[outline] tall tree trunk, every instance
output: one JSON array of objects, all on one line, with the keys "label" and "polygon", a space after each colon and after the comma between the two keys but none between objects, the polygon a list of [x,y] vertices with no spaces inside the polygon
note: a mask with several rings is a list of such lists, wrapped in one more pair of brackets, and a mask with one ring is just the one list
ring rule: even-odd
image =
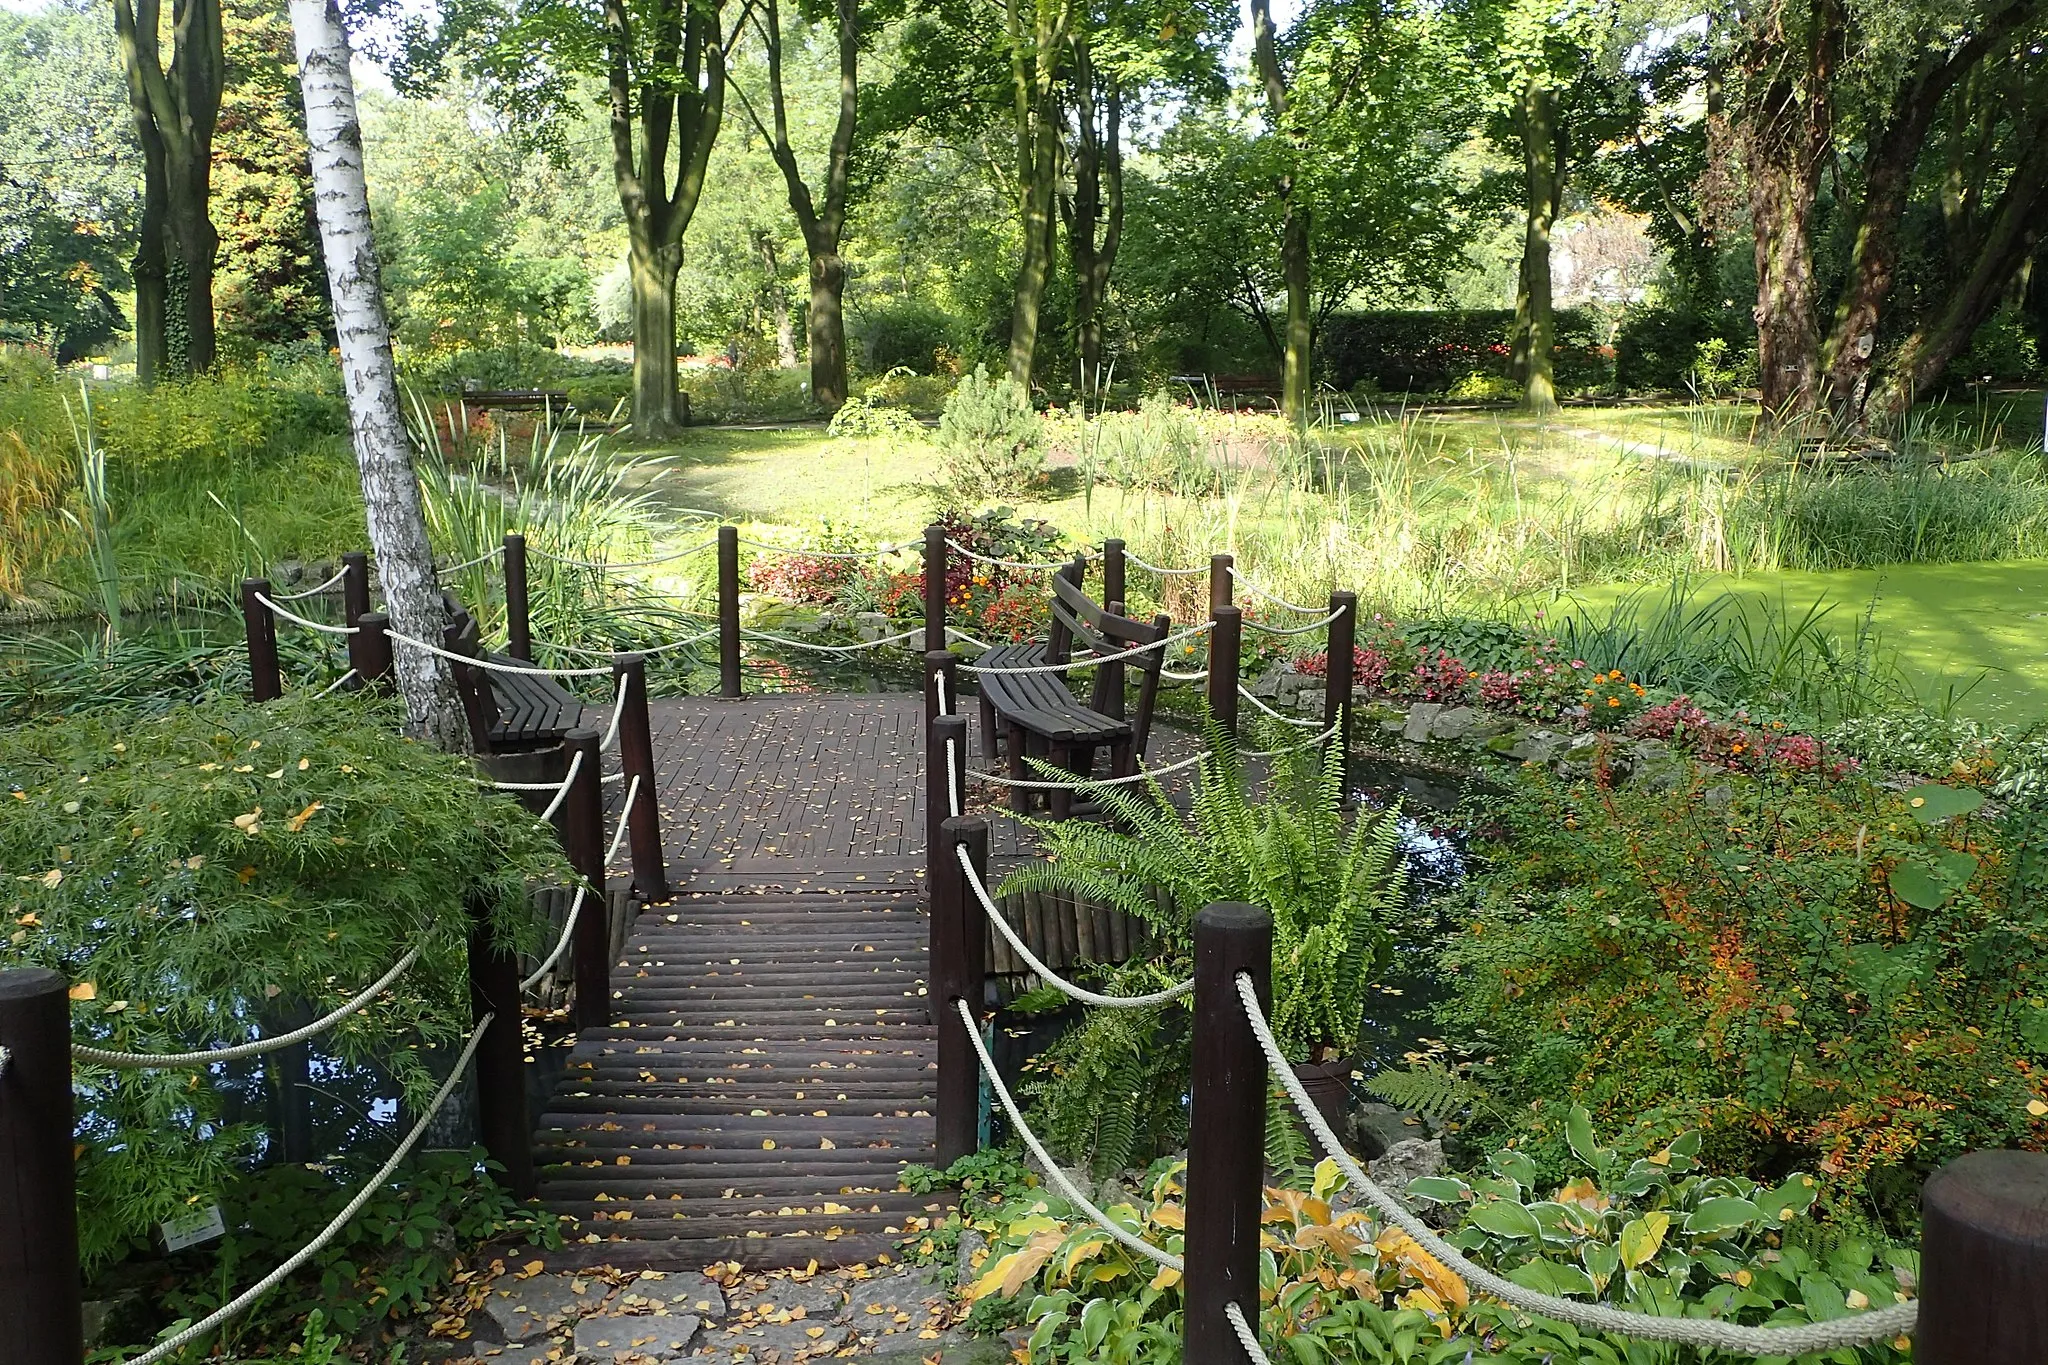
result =
[{"label": "tall tree trunk", "polygon": [[806,321],[813,402],[833,412],[843,405],[848,395],[848,364],[843,308],[846,267],[837,250],[809,250],[809,300]]},{"label": "tall tree trunk", "polygon": [[[401,405],[372,232],[359,119],[349,63],[349,44],[335,0],[290,0],[306,115],[315,201],[370,535],[392,628],[400,634],[439,645],[446,624]],[[472,738],[450,671],[441,657],[400,643],[394,650],[394,669],[413,733],[445,751],[469,752]]]},{"label": "tall tree trunk", "polygon": [[778,365],[786,369],[795,367],[798,362],[790,311],[788,291],[781,278],[779,256],[769,235],[764,232],[755,234],[756,245],[766,276],[762,302],[773,317],[773,328],[776,341]]},{"label": "tall tree trunk", "polygon": [[173,56],[167,68],[162,60],[160,0],[114,0],[115,31],[130,103],[144,151],[146,223],[138,262],[138,378],[146,384],[171,375],[204,373],[214,364],[216,339],[211,285],[219,239],[208,214],[212,143],[226,73],[220,0],[177,0],[172,17]]},{"label": "tall tree trunk", "polygon": [[1038,108],[1028,178],[1023,187],[1021,222],[1022,250],[1014,287],[1007,371],[1017,383],[1029,387],[1034,369],[1043,306],[1052,266],[1054,199],[1057,188],[1060,152],[1058,124],[1049,99]]},{"label": "tall tree trunk", "polygon": [[1832,81],[1839,62],[1846,24],[1842,0],[1811,0],[1803,73],[1797,71],[1780,18],[1762,18],[1744,45],[1742,63],[1755,91],[1744,112],[1749,193],[1758,294],[1755,309],[1762,405],[1769,419],[1783,423],[1806,417],[1815,406],[1820,375],[1819,336],[1812,239],[1812,216],[1833,131]]},{"label": "tall tree trunk", "polygon": [[1119,248],[1124,213],[1121,149],[1122,91],[1116,77],[1102,78],[1093,64],[1091,47],[1083,36],[1074,41],[1075,145],[1071,156],[1074,190],[1066,207],[1069,253],[1074,280],[1080,390],[1083,399],[1097,397],[1104,382],[1104,319],[1109,283]]},{"label": "tall tree trunk", "polygon": [[1557,407],[1553,371],[1555,325],[1552,293],[1551,234],[1560,207],[1565,173],[1563,138],[1555,91],[1541,79],[1531,79],[1521,90],[1516,117],[1525,161],[1525,233],[1518,288],[1515,328],[1511,349],[1517,380],[1523,385],[1523,404],[1538,413],[1553,411]]},{"label": "tall tree trunk", "polygon": [[1310,222],[1307,208],[1290,195],[1286,204],[1282,235],[1282,270],[1286,296],[1285,343],[1282,377],[1282,411],[1297,429],[1305,429],[1309,418],[1311,353],[1313,338],[1310,290]]},{"label": "tall tree trunk", "polygon": [[644,232],[629,234],[629,279],[635,341],[632,412],[635,434],[654,440],[672,434],[681,424],[676,347],[676,287],[682,261],[681,245],[651,241]]}]

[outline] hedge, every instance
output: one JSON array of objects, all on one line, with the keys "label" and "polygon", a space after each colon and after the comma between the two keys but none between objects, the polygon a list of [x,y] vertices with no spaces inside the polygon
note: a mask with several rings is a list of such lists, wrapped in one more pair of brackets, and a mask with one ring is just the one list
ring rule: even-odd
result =
[{"label": "hedge", "polygon": [[[1365,381],[1384,393],[1440,393],[1471,373],[1509,377],[1509,341],[1515,315],[1509,310],[1417,310],[1337,313],[1324,324],[1319,341],[1319,360],[1326,382],[1346,391]],[[1555,374],[1559,388],[1568,391],[1604,386],[1610,378],[1611,359],[1603,345],[1604,324],[1594,310],[1573,308],[1557,310]]]}]

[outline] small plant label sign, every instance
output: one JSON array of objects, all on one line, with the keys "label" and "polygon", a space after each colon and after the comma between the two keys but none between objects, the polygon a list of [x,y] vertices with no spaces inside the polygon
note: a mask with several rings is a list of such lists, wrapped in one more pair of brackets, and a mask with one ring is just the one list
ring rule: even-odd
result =
[{"label": "small plant label sign", "polygon": [[159,1224],[159,1229],[167,1252],[174,1253],[224,1236],[225,1229],[220,1206],[216,1203]]}]

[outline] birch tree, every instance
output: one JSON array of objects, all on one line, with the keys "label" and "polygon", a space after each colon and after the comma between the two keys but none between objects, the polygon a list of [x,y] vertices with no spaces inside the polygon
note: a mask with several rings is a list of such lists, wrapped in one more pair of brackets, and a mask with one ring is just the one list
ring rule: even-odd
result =
[{"label": "birch tree", "polygon": [[[397,384],[391,340],[373,242],[360,127],[351,72],[349,41],[335,0],[290,0],[305,109],[315,200],[353,436],[373,549],[392,628],[399,634],[439,644],[445,622]],[[394,668],[413,734],[447,751],[469,752],[471,735],[446,661],[426,651],[395,642]]]}]

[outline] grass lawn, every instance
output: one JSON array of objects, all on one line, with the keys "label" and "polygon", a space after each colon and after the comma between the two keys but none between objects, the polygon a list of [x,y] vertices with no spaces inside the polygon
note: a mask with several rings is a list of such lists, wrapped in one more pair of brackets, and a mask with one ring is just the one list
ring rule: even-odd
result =
[{"label": "grass lawn", "polygon": [[[1833,605],[1827,622],[1838,634],[1849,635],[1863,612],[1869,610],[1883,647],[1893,653],[1922,703],[1938,706],[1953,688],[1958,713],[1983,721],[2019,725],[2048,722],[2048,559],[1930,565],[1902,565],[1825,573],[1791,572],[1702,577],[1696,584],[1706,597],[1725,590],[1748,602],[1767,603],[1795,617],[1816,601]],[[1629,589],[1622,586],[1595,586],[1575,595],[1589,605],[1604,606]]]}]

